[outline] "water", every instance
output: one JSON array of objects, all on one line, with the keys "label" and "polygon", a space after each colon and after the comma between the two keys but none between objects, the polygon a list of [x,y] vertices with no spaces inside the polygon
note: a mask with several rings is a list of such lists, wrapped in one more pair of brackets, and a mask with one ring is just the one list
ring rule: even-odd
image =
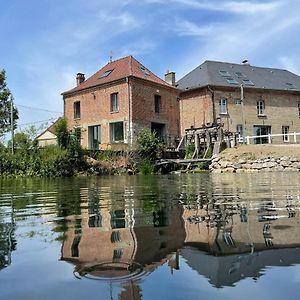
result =
[{"label": "water", "polygon": [[300,173],[268,173],[264,174],[196,174],[157,176],[122,176],[95,178],[2,180],[0,184],[0,299],[103,299],[286,299],[296,299],[300,291],[300,215]]}]

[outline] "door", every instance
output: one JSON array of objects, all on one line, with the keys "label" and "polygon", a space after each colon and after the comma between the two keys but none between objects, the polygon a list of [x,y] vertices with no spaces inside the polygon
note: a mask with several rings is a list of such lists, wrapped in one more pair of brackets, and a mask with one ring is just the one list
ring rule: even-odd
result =
[{"label": "door", "polygon": [[257,144],[267,144],[268,142],[268,137],[266,136],[265,135],[271,134],[271,126],[261,125],[254,125],[253,128],[253,135],[256,136],[264,136],[266,137],[260,137],[254,138],[254,143]]}]

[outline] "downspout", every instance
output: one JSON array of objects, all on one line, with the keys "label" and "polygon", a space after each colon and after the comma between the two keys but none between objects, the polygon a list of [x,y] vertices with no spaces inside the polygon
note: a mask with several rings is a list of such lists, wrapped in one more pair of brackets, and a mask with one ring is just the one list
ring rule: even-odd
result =
[{"label": "downspout", "polygon": [[133,142],[133,132],[132,115],[132,88],[129,82],[129,77],[126,77],[126,79],[128,90],[128,113],[129,131],[129,149],[132,150]]},{"label": "downspout", "polygon": [[215,107],[214,96],[214,92],[209,85],[207,86],[209,91],[211,92],[212,108],[213,112],[212,110],[213,118],[213,124],[214,124],[218,123],[216,121],[216,114]]}]

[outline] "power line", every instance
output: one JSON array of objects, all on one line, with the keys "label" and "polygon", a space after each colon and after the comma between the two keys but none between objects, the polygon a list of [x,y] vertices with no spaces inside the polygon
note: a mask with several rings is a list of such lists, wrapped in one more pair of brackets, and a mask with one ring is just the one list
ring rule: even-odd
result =
[{"label": "power line", "polygon": [[22,107],[25,108],[38,110],[50,112],[62,114],[64,113],[62,112],[49,110],[35,107],[26,106],[18,104],[14,104],[18,107]]},{"label": "power line", "polygon": [[34,124],[46,122],[55,120],[55,118],[50,118],[50,119],[38,121],[26,123],[21,124],[20,123],[18,127],[21,127],[22,126]]}]

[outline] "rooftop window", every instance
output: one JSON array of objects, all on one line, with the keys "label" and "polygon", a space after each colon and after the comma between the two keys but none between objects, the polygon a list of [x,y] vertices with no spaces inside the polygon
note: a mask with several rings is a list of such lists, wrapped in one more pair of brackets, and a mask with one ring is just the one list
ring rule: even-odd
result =
[{"label": "rooftop window", "polygon": [[145,67],[141,66],[140,68],[145,75],[150,76],[150,73],[149,72]]},{"label": "rooftop window", "polygon": [[224,70],[219,70],[219,74],[225,77],[229,77],[228,76],[230,77],[231,76],[229,72]]},{"label": "rooftop window", "polygon": [[245,80],[242,80],[243,84],[247,85],[248,86],[254,86],[254,84],[251,80],[247,79],[243,79]]},{"label": "rooftop window", "polygon": [[241,72],[235,72],[235,73],[238,78],[242,78],[247,77]]},{"label": "rooftop window", "polygon": [[226,79],[229,84],[238,84],[238,82],[234,79],[232,77],[229,77],[227,78]]},{"label": "rooftop window", "polygon": [[287,82],[286,84],[287,88],[291,89],[295,89],[295,87],[293,83]]},{"label": "rooftop window", "polygon": [[99,76],[99,79],[107,77],[109,74],[110,76],[110,73],[114,70],[108,70],[101,74],[100,78]]}]

